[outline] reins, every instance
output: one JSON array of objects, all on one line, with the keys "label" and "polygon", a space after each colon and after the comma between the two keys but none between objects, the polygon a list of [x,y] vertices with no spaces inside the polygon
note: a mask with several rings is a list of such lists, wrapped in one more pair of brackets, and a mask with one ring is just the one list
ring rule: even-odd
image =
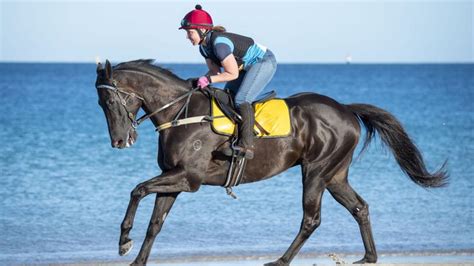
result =
[{"label": "reins", "polygon": [[[154,111],[148,114],[146,114],[135,120],[133,115],[127,108],[126,101],[119,94],[122,93],[128,96],[135,97],[145,102],[145,99],[135,93],[130,93],[120,89],[119,88],[114,80],[113,86],[105,84],[101,84],[96,86],[97,89],[108,89],[116,92],[119,98],[121,103],[124,107],[127,112],[128,116],[132,122],[132,127],[135,129],[144,121],[148,119],[154,115],[170,107],[182,100],[187,98],[185,102],[172,121],[168,122],[162,124],[157,126],[155,130],[159,132],[160,131],[169,128],[189,124],[195,123],[210,122],[213,120],[211,116],[207,115],[187,118],[189,104],[192,94],[199,89],[198,87],[194,88],[175,99],[169,103]],[[185,119],[178,119],[184,111],[185,113]]]},{"label": "reins", "polygon": [[[179,117],[179,116],[182,112],[182,110],[186,109],[186,115],[187,113],[187,107],[189,104],[190,99],[193,93],[199,89],[200,88],[193,88],[193,89],[186,93],[180,96],[174,100],[158,109],[148,114],[146,114],[141,117],[137,120],[138,125],[152,116],[168,108],[178,102],[187,97],[188,98],[185,104],[181,110],[179,112],[177,116]],[[175,119],[173,120],[176,120],[176,116]]]}]

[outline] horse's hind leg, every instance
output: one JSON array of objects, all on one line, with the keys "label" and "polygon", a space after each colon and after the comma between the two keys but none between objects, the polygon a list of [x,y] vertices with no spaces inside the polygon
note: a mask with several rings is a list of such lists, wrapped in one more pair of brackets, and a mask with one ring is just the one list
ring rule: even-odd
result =
[{"label": "horse's hind leg", "polygon": [[370,223],[368,205],[353,189],[349,184],[347,180],[348,169],[346,169],[333,177],[327,186],[327,188],[333,197],[351,213],[359,225],[360,230],[365,249],[365,254],[364,258],[354,263],[375,263],[377,260],[377,256]]},{"label": "horse's hind leg", "polygon": [[266,266],[279,265],[288,265],[299,251],[305,242],[320,224],[321,220],[321,202],[323,193],[325,189],[325,181],[316,174],[320,171],[310,165],[307,167],[303,166],[303,217],[300,229],[296,237],[289,248],[281,258],[274,262],[265,264]]},{"label": "horse's hind leg", "polygon": [[139,253],[132,265],[145,265],[149,256],[154,240],[160,231],[165,220],[169,212],[179,193],[172,193],[170,194],[157,194],[154,208],[153,212],[148,228],[146,236]]}]

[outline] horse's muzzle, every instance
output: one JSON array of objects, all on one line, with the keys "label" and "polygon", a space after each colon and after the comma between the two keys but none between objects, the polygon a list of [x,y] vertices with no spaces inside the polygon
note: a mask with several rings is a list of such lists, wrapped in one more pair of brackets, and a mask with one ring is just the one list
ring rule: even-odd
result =
[{"label": "horse's muzzle", "polygon": [[136,142],[138,135],[136,132],[137,131],[132,130],[127,134],[126,138],[112,138],[111,145],[114,149],[115,148],[121,149],[130,147]]}]

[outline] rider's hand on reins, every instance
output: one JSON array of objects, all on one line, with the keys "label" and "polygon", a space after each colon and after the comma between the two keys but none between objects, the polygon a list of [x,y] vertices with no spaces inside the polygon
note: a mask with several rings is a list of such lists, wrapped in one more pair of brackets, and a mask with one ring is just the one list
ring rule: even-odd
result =
[{"label": "rider's hand on reins", "polygon": [[197,80],[197,87],[201,89],[205,88],[206,87],[210,84],[211,84],[210,76],[206,75],[201,77]]}]

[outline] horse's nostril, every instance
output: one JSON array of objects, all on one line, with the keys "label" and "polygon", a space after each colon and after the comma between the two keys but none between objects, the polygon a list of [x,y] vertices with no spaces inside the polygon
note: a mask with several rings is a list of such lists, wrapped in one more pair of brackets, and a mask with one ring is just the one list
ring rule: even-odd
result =
[{"label": "horse's nostril", "polygon": [[114,140],[112,141],[112,145],[114,148],[118,147],[123,144],[123,140]]}]

